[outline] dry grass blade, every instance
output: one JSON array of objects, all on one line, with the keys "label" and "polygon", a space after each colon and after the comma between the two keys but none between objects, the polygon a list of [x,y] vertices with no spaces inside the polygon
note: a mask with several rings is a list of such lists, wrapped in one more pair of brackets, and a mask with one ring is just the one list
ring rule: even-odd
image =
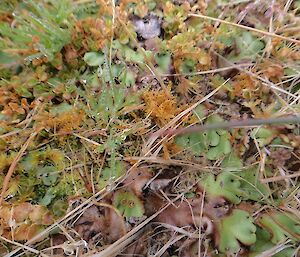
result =
[{"label": "dry grass blade", "polygon": [[155,253],[155,257],[159,257],[163,255],[167,250],[168,248],[186,236],[184,235],[179,235],[175,237],[174,235],[174,238],[170,238],[168,242],[157,252]]},{"label": "dry grass blade", "polygon": [[261,180],[262,183],[268,183],[275,182],[291,178],[295,178],[300,177],[300,172],[295,172],[295,173],[282,176],[278,176],[262,179]]},{"label": "dry grass blade", "polygon": [[15,241],[12,241],[8,239],[1,236],[0,235],[0,239],[7,242],[20,247],[28,251],[38,255],[42,257],[49,257],[49,256],[33,248],[22,244]]},{"label": "dry grass blade", "polygon": [[166,228],[179,234],[185,235],[186,237],[195,239],[199,239],[199,235],[198,235],[195,233],[191,233],[182,228],[174,226],[175,225],[171,225],[166,223],[158,223],[160,226]]},{"label": "dry grass blade", "polygon": [[37,134],[37,132],[33,132],[24,144],[20,150],[10,166],[8,171],[3,182],[2,190],[0,198],[0,207],[5,196],[5,194],[8,188],[9,182],[15,170],[15,169],[21,158],[24,153],[29,145],[35,137]]},{"label": "dry grass blade", "polygon": [[101,144],[95,141],[80,135],[76,133],[73,133],[73,135],[79,138],[88,142],[89,143],[93,144],[97,146],[101,146]]},{"label": "dry grass blade", "polygon": [[[231,70],[236,67],[234,66],[227,66],[229,67],[225,67],[209,70],[201,71],[190,73],[179,73],[165,74],[161,74],[161,77],[172,77],[189,76],[194,76],[210,74],[217,73],[225,71]],[[244,64],[239,64],[239,67],[248,67],[253,65],[253,63],[242,63]],[[146,77],[152,77],[155,75],[150,75]]]},{"label": "dry grass blade", "polygon": [[291,42],[295,43],[299,45],[300,43],[300,41],[299,40],[290,38],[266,31],[264,31],[250,27],[244,25],[238,24],[220,19],[212,17],[199,14],[189,14],[190,17],[194,17],[201,18],[218,22],[223,23],[228,25],[237,27],[258,33],[263,35],[277,38]]}]

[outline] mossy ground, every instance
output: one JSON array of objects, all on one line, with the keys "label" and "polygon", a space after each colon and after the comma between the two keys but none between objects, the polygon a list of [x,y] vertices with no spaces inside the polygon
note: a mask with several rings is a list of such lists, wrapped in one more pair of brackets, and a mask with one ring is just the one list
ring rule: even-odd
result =
[{"label": "mossy ground", "polygon": [[228,129],[219,129],[177,136],[166,135],[166,130],[202,124],[216,124],[231,120],[266,119],[300,114],[300,37],[300,5],[299,1],[161,0],[42,0],[2,0],[0,4],[0,171],[1,204],[0,211],[0,256],[8,256],[179,256],[299,256],[300,236],[300,135],[299,124],[285,124]]}]

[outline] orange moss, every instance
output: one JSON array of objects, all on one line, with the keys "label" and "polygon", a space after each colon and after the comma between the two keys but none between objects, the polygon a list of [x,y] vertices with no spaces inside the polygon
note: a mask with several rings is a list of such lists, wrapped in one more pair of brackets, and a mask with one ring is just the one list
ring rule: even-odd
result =
[{"label": "orange moss", "polygon": [[112,26],[103,18],[97,18],[95,19],[90,17],[83,20],[78,21],[75,25],[75,29],[72,35],[72,41],[79,44],[86,52],[92,50],[94,51],[102,49],[107,43],[111,39],[112,31]]},{"label": "orange moss", "polygon": [[7,116],[11,116],[15,115],[24,114],[29,111],[30,107],[29,106],[26,98],[22,98],[14,92],[14,88],[11,88],[15,86],[13,85],[12,85],[7,88],[0,88],[0,106],[4,109],[2,109],[1,113]]},{"label": "orange moss", "polygon": [[81,126],[85,116],[83,111],[75,109],[72,109],[74,110],[64,112],[56,116],[51,115],[51,114],[46,112],[42,114],[41,114],[35,119],[38,123],[37,128],[39,129],[37,130],[46,129],[54,129],[54,133],[64,134],[68,134],[74,130],[79,128]]},{"label": "orange moss", "polygon": [[261,90],[261,84],[256,80],[250,76],[246,74],[242,73],[243,74],[239,74],[234,77],[233,88],[233,92],[231,93],[235,96],[243,97],[244,99],[249,100],[253,99],[253,97],[258,96],[262,93]]},{"label": "orange moss", "polygon": [[156,119],[159,123],[160,124],[164,124],[174,117],[178,112],[178,109],[176,105],[176,101],[175,97],[171,94],[170,89],[166,90],[162,90],[156,91],[155,90],[147,91],[143,94],[143,98],[145,102],[146,106],[145,109],[147,114]]},{"label": "orange moss", "polygon": [[171,159],[172,156],[177,154],[181,152],[182,150],[182,148],[175,143],[174,140],[170,140],[172,141],[164,142],[163,145],[163,158],[167,160],[170,159]]},{"label": "orange moss", "polygon": [[195,69],[196,71],[209,69],[211,67],[212,59],[210,55],[203,47],[199,45],[199,42],[203,41],[203,35],[196,33],[185,32],[176,35],[172,39],[168,41],[167,45],[167,49],[171,51],[173,55],[173,63],[176,73],[182,73],[182,66],[186,60],[193,60],[195,63]]},{"label": "orange moss", "polygon": [[265,60],[264,62],[258,65],[258,66],[265,77],[266,77],[273,82],[276,83],[281,81],[283,76],[284,76],[284,70],[282,66],[278,63],[275,63],[268,60]]}]

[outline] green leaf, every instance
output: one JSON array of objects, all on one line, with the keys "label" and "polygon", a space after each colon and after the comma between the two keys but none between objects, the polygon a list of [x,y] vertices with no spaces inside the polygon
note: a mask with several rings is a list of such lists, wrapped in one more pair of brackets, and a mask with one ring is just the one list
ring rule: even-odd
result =
[{"label": "green leaf", "polygon": [[145,3],[150,11],[154,10],[156,6],[156,1],[154,0],[146,0]]},{"label": "green leaf", "polygon": [[96,52],[89,52],[85,53],[83,60],[90,66],[100,66],[104,63],[105,59],[105,58],[104,54]]},{"label": "green leaf", "polygon": [[185,74],[192,73],[190,72],[194,72],[197,70],[195,69],[197,62],[195,60],[191,59],[187,59],[183,61],[180,67],[180,72],[184,73]]},{"label": "green leaf", "polygon": [[193,114],[200,120],[204,119],[206,115],[206,108],[202,105],[198,105],[195,109],[194,107]]},{"label": "green leaf", "polygon": [[237,254],[241,247],[240,243],[248,246],[254,244],[256,241],[256,227],[254,224],[254,219],[250,216],[248,212],[238,209],[234,209],[230,214],[230,215],[225,217],[221,219],[217,225],[219,241],[217,243],[219,250],[224,253],[230,253]]},{"label": "green leaf", "polygon": [[56,196],[52,187],[50,187],[46,192],[46,193],[43,198],[39,200],[39,204],[46,206],[49,205]]},{"label": "green leaf", "polygon": [[54,214],[55,215],[59,217],[61,217],[66,213],[68,206],[68,205],[67,201],[63,200],[57,200],[53,203],[52,208],[52,210]]},{"label": "green leaf", "polygon": [[28,98],[32,97],[32,93],[27,89],[29,88],[23,87],[18,87],[17,89],[16,87],[16,92],[21,96],[27,98]]},{"label": "green leaf", "polygon": [[250,247],[252,256],[253,255],[253,257],[258,255],[254,255],[255,254],[257,254],[269,249],[273,246],[274,246],[270,241],[270,234],[265,230],[264,230],[257,226],[256,231],[256,235],[257,239],[255,243],[255,244]]},{"label": "green leaf", "polygon": [[144,213],[144,207],[142,202],[133,192],[118,190],[120,191],[115,192],[113,200],[113,204],[120,212],[123,216],[127,219],[131,217],[142,217]]},{"label": "green leaf", "polygon": [[119,78],[120,78],[122,85],[131,86],[135,85],[136,79],[135,79],[136,77],[136,73],[135,75],[132,71],[128,70],[123,70],[123,72],[121,74]]},{"label": "green leaf", "polygon": [[235,204],[241,203],[241,199],[244,195],[245,197],[245,193],[241,188],[241,184],[240,179],[236,176],[229,172],[221,172],[215,179],[215,175],[209,174],[204,177],[200,179],[199,185],[207,194],[209,198],[220,197],[221,197]]},{"label": "green leaf", "polygon": [[59,175],[58,174],[56,167],[52,166],[44,166],[38,170],[37,176],[41,178],[43,182],[44,185],[49,186],[54,185],[57,180]]},{"label": "green leaf", "polygon": [[271,235],[271,242],[275,244],[276,244],[285,240],[288,238],[295,241],[299,241],[300,239],[300,222],[299,218],[294,215],[277,212],[272,212],[274,213],[266,213],[261,216],[259,220],[259,224],[268,231]]},{"label": "green leaf", "polygon": [[187,147],[189,143],[190,139],[189,140],[189,136],[185,135],[181,135],[183,136],[178,136],[175,138],[175,142],[179,145],[183,147]]},{"label": "green leaf", "polygon": [[188,145],[194,153],[195,155],[199,155],[206,149],[205,142],[205,138],[203,134],[199,133],[193,133],[188,136],[189,140],[189,144]]},{"label": "green leaf", "polygon": [[260,147],[262,147],[268,144],[272,141],[275,136],[274,131],[270,129],[266,129],[266,128],[261,127],[256,129],[251,133],[251,138],[256,139]]},{"label": "green leaf", "polygon": [[[231,145],[229,139],[229,133],[224,130],[212,130],[202,133],[193,133],[176,137],[175,142],[179,145],[183,147],[191,150],[196,155],[204,155],[206,151],[206,157],[210,160],[216,160],[230,153],[231,151]],[[223,120],[220,116],[216,115],[212,115],[207,119],[206,124],[210,124],[219,123],[223,122]]]},{"label": "green leaf", "polygon": [[184,135],[176,137],[175,140],[176,144],[177,144],[182,147],[192,150],[192,152],[196,155],[200,155],[206,148],[205,142],[205,138],[204,134],[200,133],[192,133],[188,135]]},{"label": "green leaf", "polygon": [[230,154],[224,158],[221,165],[224,170],[227,171],[234,171],[241,170],[241,169],[243,165],[242,160],[234,153],[232,153]]},{"label": "green leaf", "polygon": [[[259,227],[257,227],[256,234],[257,239],[255,243],[255,244],[250,247],[249,257],[254,257],[259,256],[265,251],[267,251],[277,245],[273,244],[270,240],[270,235],[266,230],[262,229]],[[281,250],[281,251],[276,254],[272,255],[274,257],[290,257],[295,255],[293,254],[297,251],[295,249],[291,248],[291,246],[286,249]]]},{"label": "green leaf", "polygon": [[235,40],[238,49],[239,54],[237,55],[230,55],[228,59],[235,62],[239,61],[243,59],[249,59],[253,60],[261,53],[265,46],[264,44],[258,37],[254,36],[252,32],[244,31],[243,31],[241,35],[236,35]]},{"label": "green leaf", "polygon": [[109,183],[119,178],[125,174],[125,167],[124,163],[120,161],[116,161],[115,164],[110,163],[109,167],[104,168],[102,171],[98,181],[98,187],[101,189],[105,188]]},{"label": "green leaf", "polygon": [[[217,39],[223,44],[228,47],[234,45],[234,40],[232,28],[231,28],[225,24],[220,24],[220,25],[218,29]],[[236,31],[233,32],[236,33]]]},{"label": "green leaf", "polygon": [[213,147],[209,149],[206,155],[206,158],[209,160],[216,160],[222,157],[223,153],[221,149],[218,147]]},{"label": "green leaf", "polygon": [[[206,124],[220,124],[224,122],[223,118],[221,116],[217,115],[212,115],[207,119]],[[216,130],[219,135],[222,135],[227,134],[228,136],[228,132],[227,131],[222,129],[217,129],[219,130]]]},{"label": "green leaf", "polygon": [[215,124],[224,122],[224,120],[218,115],[214,114],[214,115],[209,116],[206,122],[208,123],[206,124]]},{"label": "green leaf", "polygon": [[[125,58],[125,62],[143,63],[144,61],[144,55],[140,53],[137,51],[135,51],[126,45],[123,45],[121,44],[116,39],[113,43],[113,48],[117,50],[117,55],[120,59]],[[153,54],[149,51],[145,51],[143,52],[147,55],[151,55]]]},{"label": "green leaf", "polygon": [[231,147],[230,141],[229,140],[227,136],[229,134],[225,134],[221,136],[220,142],[219,144],[221,149],[222,147],[223,154],[226,155],[230,153],[232,148]]},{"label": "green leaf", "polygon": [[207,143],[211,146],[217,146],[220,142],[220,137],[218,133],[214,130],[211,130],[207,132]]},{"label": "green leaf", "polygon": [[239,175],[242,179],[241,180],[241,187],[245,193],[248,195],[244,198],[247,200],[251,200],[261,202],[259,201],[263,201],[266,199],[270,196],[270,190],[267,185],[260,182],[258,175],[258,169],[255,167],[243,170],[235,174]]},{"label": "green leaf", "polygon": [[164,53],[166,54],[159,54],[155,55],[155,61],[157,62],[159,69],[160,72],[163,73],[167,73],[169,70],[169,68],[171,64],[171,55],[168,53]]},{"label": "green leaf", "polygon": [[210,160],[216,160],[224,156],[225,155],[229,154],[231,151],[231,145],[229,140],[228,139],[226,134],[221,136],[217,145],[218,146],[212,147],[210,148],[207,153],[206,157]]}]

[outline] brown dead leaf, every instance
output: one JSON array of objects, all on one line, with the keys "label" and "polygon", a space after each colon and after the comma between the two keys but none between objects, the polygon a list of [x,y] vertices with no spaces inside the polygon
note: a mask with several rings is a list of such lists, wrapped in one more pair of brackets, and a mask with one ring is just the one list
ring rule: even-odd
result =
[{"label": "brown dead leaf", "polygon": [[123,182],[123,183],[125,187],[131,189],[138,197],[142,196],[143,187],[145,186],[148,181],[152,178],[152,174],[150,170],[148,168],[144,167],[139,167],[131,170],[130,172]]},{"label": "brown dead leaf", "polygon": [[[168,224],[179,227],[182,227],[195,224],[195,218],[200,217],[201,209],[201,198],[195,198],[193,199],[188,199],[184,201],[176,201],[173,206],[172,204],[156,217],[155,221]],[[147,217],[156,212],[166,204],[166,201],[155,195],[147,196],[145,205]]]},{"label": "brown dead leaf", "polygon": [[12,218],[18,223],[25,221],[29,216],[30,214],[33,210],[34,209],[32,205],[31,204],[26,202],[27,203],[22,203],[19,205],[13,208],[12,209]]},{"label": "brown dead leaf", "polygon": [[52,223],[53,221],[53,219],[50,214],[48,210],[43,206],[37,205],[35,205],[32,210],[29,214],[29,217],[32,222],[36,224],[44,225],[48,225]]},{"label": "brown dead leaf", "polygon": [[125,223],[123,218],[116,210],[113,206],[107,205],[105,205],[98,207],[94,205],[86,210],[80,218],[76,221],[74,228],[80,236],[82,238],[86,241],[91,240],[95,235],[101,236],[104,244],[109,244],[117,240],[121,237],[126,233]]},{"label": "brown dead leaf", "polygon": [[13,239],[17,241],[25,241],[29,240],[39,233],[40,232],[41,232],[43,228],[41,226],[34,224],[23,224],[19,226],[18,227],[14,232],[13,235],[14,233]]},{"label": "brown dead leaf", "polygon": [[152,182],[151,182],[149,187],[150,187],[151,190],[155,192],[156,191],[162,190],[168,186],[172,180],[167,178],[159,178],[161,179],[156,179]]},{"label": "brown dead leaf", "polygon": [[30,240],[32,238],[44,229],[44,225],[49,225],[53,223],[53,219],[50,213],[46,207],[38,205],[33,205],[27,202],[12,205],[10,204],[3,205],[0,209],[0,215],[1,233],[4,237],[18,241]]}]

